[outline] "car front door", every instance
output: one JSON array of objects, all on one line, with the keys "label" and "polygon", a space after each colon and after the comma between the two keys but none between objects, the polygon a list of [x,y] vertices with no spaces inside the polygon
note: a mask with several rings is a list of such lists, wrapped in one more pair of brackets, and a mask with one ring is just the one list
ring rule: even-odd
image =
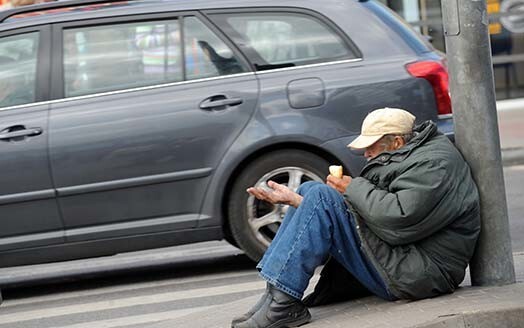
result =
[{"label": "car front door", "polygon": [[64,76],[63,87],[53,92],[63,98],[52,105],[50,119],[50,155],[53,174],[65,223],[67,240],[71,242],[159,233],[192,228],[205,218],[200,217],[199,212],[208,182],[223,155],[249,120],[256,106],[258,91],[257,80],[245,62],[218,33],[195,12],[168,16],[130,19],[63,24],[55,26],[55,49],[63,46],[63,54],[55,59],[59,79]]},{"label": "car front door", "polygon": [[0,266],[23,263],[23,258],[14,263],[4,255],[11,251],[59,243],[64,241],[63,227],[57,205],[50,172],[48,153],[48,104],[44,103],[47,91],[45,82],[48,77],[49,59],[49,27],[40,27],[0,33],[0,155],[0,212]]}]

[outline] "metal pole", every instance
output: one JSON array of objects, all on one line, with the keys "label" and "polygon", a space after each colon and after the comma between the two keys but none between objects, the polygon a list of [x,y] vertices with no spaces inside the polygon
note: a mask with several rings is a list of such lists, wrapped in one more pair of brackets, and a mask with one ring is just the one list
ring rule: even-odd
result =
[{"label": "metal pole", "polygon": [[442,0],[442,6],[448,66],[450,75],[450,88],[454,117],[456,145],[472,169],[473,176],[479,189],[481,206],[481,231],[476,251],[470,264],[471,280],[473,285],[499,285],[515,283],[515,275],[509,230],[505,189],[504,185],[498,128],[490,43],[488,32],[488,20],[485,0]]}]

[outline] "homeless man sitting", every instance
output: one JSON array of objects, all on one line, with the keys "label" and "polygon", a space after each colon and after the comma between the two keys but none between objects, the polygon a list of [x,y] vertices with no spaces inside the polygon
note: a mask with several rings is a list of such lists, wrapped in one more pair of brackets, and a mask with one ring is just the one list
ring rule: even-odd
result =
[{"label": "homeless man sitting", "polygon": [[[252,309],[232,322],[233,328],[297,327],[310,321],[311,317],[307,307],[361,296],[371,293],[386,300],[427,298],[454,291],[464,278],[465,270],[472,255],[480,229],[479,202],[478,193],[468,166],[458,151],[446,136],[437,131],[437,125],[429,120],[414,127],[415,117],[404,109],[382,108],[370,112],[363,122],[361,135],[347,146],[354,149],[364,149],[367,162],[359,177],[343,176],[339,178],[329,175],[326,183],[306,182],[299,187],[296,193],[285,186],[269,181],[268,188],[248,188],[248,192],[257,198],[271,203],[290,205],[277,234],[257,267],[262,278],[268,282],[265,292]],[[316,267],[326,263],[314,292],[302,301],[303,294]]]}]

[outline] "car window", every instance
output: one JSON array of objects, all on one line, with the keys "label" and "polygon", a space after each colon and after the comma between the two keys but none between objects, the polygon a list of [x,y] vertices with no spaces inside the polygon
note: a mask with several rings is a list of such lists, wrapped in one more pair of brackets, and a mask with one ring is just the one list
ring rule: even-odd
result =
[{"label": "car window", "polygon": [[38,51],[39,37],[38,32],[32,32],[18,35],[5,37],[0,39],[0,107],[20,105],[30,103],[35,101],[36,78],[36,67]]},{"label": "car window", "polygon": [[355,58],[340,36],[318,19],[307,15],[292,13],[280,13],[240,13],[212,15],[215,22],[225,30],[233,40],[254,49],[258,58],[252,58],[259,70],[280,66],[294,66],[338,60]]},{"label": "car window", "polygon": [[[204,78],[243,72],[244,69],[231,50],[214,33],[195,17],[191,16],[184,19],[185,59],[182,55],[180,20],[133,23],[67,29],[63,31],[64,49],[64,68],[65,96],[70,97],[158,84],[182,81],[188,79]],[[185,61],[185,73],[183,69]]]},{"label": "car window", "polygon": [[180,37],[180,29],[178,20],[147,22],[77,28],[64,30],[63,34],[64,46],[64,71],[65,93],[66,97],[145,86],[162,83],[182,81],[183,77]]},{"label": "car window", "polygon": [[240,62],[234,55],[233,51],[222,41],[204,24],[195,17],[184,17],[185,56],[186,54],[186,69],[187,79],[203,78],[244,72],[245,71]]}]

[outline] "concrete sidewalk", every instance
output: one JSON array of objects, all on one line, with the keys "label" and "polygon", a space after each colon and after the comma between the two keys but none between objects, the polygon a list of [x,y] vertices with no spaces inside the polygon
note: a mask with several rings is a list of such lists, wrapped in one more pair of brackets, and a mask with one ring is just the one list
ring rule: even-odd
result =
[{"label": "concrete sidewalk", "polygon": [[[308,328],[329,328],[345,327],[368,328],[389,327],[393,328],[418,327],[436,328],[440,327],[454,328],[495,327],[499,328],[510,327],[524,327],[524,253],[515,253],[514,257],[517,276],[517,284],[495,287],[471,287],[468,278],[454,294],[446,295],[431,299],[410,302],[406,301],[387,302],[375,297],[368,297],[353,301],[319,307],[311,309],[312,317],[312,322],[304,326]],[[232,317],[245,312],[258,300],[259,295],[241,299],[234,302],[196,312],[173,321],[163,321],[148,328],[186,327],[199,328],[222,328],[229,327]]]}]

